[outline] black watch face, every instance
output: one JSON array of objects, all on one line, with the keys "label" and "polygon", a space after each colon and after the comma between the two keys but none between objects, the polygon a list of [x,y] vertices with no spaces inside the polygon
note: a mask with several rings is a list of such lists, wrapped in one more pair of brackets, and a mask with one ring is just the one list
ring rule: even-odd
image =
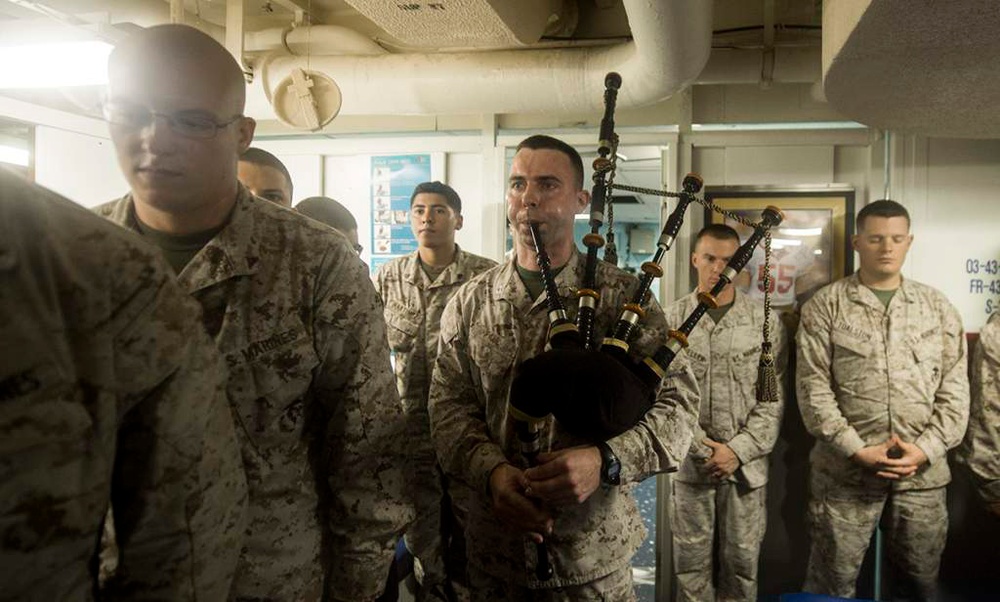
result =
[{"label": "black watch face", "polygon": [[616,460],[609,464],[606,477],[607,477],[607,482],[612,485],[618,485],[620,478],[620,463]]}]

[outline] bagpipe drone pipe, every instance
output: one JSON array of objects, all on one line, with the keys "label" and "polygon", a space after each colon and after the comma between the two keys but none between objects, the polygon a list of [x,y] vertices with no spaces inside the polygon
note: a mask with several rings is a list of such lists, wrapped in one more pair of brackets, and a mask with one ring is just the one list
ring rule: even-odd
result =
[{"label": "bagpipe drone pipe", "polygon": [[[541,449],[541,429],[550,415],[573,437],[596,444],[608,440],[634,427],[654,405],[660,385],[676,355],[687,345],[687,338],[708,309],[718,306],[717,297],[749,261],[761,240],[767,240],[766,251],[769,258],[769,230],[781,222],[784,216],[777,207],[766,207],[759,223],[738,220],[753,228],[753,234],[742,244],[711,291],[699,293],[699,305],[653,354],[639,361],[628,352],[644,314],[653,281],[664,274],[660,264],[679,233],[687,207],[696,201],[718,211],[713,205],[695,196],[702,188],[702,179],[692,173],[684,178],[681,192],[641,191],[679,199],[661,233],[654,257],[642,265],[640,281],[609,333],[598,345],[594,335],[595,316],[602,298],[597,280],[598,250],[605,244],[600,232],[614,174],[617,137],[614,131],[614,109],[622,78],[614,72],[605,77],[605,111],[601,123],[598,156],[595,160],[589,225],[592,231],[583,238],[587,253],[582,286],[576,291],[579,304],[575,323],[571,321],[557,289],[544,243],[535,224],[529,224],[545,289],[549,326],[546,350],[518,365],[509,396],[510,415],[514,418],[522,455],[531,466]],[[757,396],[776,397],[777,387],[765,323]],[[544,543],[538,545],[537,579],[546,580],[553,574]]]}]

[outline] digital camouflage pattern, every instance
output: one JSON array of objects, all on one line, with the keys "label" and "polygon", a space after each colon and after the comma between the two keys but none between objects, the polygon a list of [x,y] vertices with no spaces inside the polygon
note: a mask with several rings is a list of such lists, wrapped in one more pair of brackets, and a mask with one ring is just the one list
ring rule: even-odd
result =
[{"label": "digital camouflage pattern", "polygon": [[[679,602],[757,600],[758,559],[767,521],[766,500],[766,487],[751,489],[739,483],[728,482],[716,485],[698,482],[690,483],[672,478],[672,496],[671,521],[674,567],[677,584],[675,599]],[[717,556],[718,576],[713,581],[713,566]],[[715,526],[719,527],[718,547],[714,545]]]},{"label": "digital camouflage pattern", "polygon": [[[390,369],[382,307],[359,258],[342,235],[299,214],[253,197],[242,185],[229,224],[199,252],[178,276],[178,283],[202,305],[206,330],[214,337],[229,370],[228,395],[236,420],[250,492],[249,524],[232,593],[236,600],[319,600],[324,588],[336,600],[372,599],[383,587],[398,535],[414,516],[404,490],[402,415]],[[113,221],[136,230],[132,197],[127,196],[98,210]]]},{"label": "digital camouflage pattern", "polygon": [[[887,309],[855,274],[823,288],[803,308],[798,334],[797,393],[804,424],[817,441],[811,454],[810,511],[812,542],[806,586],[819,593],[842,595],[855,586],[848,576],[856,574],[878,516],[885,505],[892,517],[886,537],[906,545],[889,546],[889,553],[927,593],[936,575],[947,523],[944,490],[951,477],[945,452],[961,443],[968,421],[969,403],[965,337],[958,312],[938,290],[904,278]],[[920,447],[929,460],[912,476],[890,483],[849,459],[860,448],[885,442],[893,434]]]},{"label": "digital camouflage pattern", "polygon": [[[745,600],[756,600],[757,563],[766,523],[765,499],[769,457],[779,434],[784,404],[784,391],[780,385],[778,402],[757,402],[755,392],[765,313],[763,305],[736,289],[732,306],[717,324],[710,316],[704,316],[688,337],[689,346],[684,352],[691,364],[701,392],[699,420],[689,452],[674,480],[673,512],[679,519],[673,522],[673,553],[678,585],[678,600]],[[702,469],[713,450],[702,442],[706,437],[727,444],[740,460],[740,467],[721,483]],[[782,383],[787,360],[784,328],[778,315],[772,310],[769,333],[775,360],[778,383]],[[678,328],[698,304],[696,290],[671,304],[665,310],[668,327]],[[718,540],[718,588],[713,585],[713,547]]]},{"label": "digital camouflage pattern", "polygon": [[886,480],[873,476],[849,458],[863,447],[883,443],[894,433],[920,447],[930,460],[915,475],[892,484],[893,489],[925,489],[944,486],[951,480],[945,452],[961,443],[967,424],[969,408],[966,343],[959,313],[938,290],[904,278],[888,309],[853,275],[821,289],[803,308],[798,332],[797,393],[805,428],[818,440],[811,457],[812,470],[824,472],[842,483],[885,488]]},{"label": "digital camouflage pattern", "polygon": [[114,504],[123,554],[117,577],[102,594],[102,599],[225,600],[236,566],[246,511],[246,489],[233,422],[224,392],[225,372],[219,353],[199,324],[200,308],[173,283],[173,274],[156,249],[68,201],[0,170],[0,540],[0,600],[90,600],[97,587],[89,569],[108,504]]},{"label": "digital camouflage pattern", "polygon": [[[433,441],[445,472],[467,482],[474,490],[466,532],[470,565],[519,587],[554,588],[578,585],[599,579],[626,566],[646,534],[631,491],[631,485],[657,473],[676,470],[687,453],[697,415],[698,386],[683,353],[673,363],[653,406],[636,426],[607,442],[621,461],[621,487],[599,488],[581,505],[559,508],[548,547],[556,576],[543,583],[534,578],[535,546],[526,536],[494,518],[487,489],[490,471],[505,461],[524,466],[507,400],[515,366],[544,350],[548,321],[544,294],[533,302],[518,275],[514,259],[475,278],[456,293],[442,316],[440,347],[431,386],[429,408]],[[600,261],[597,276],[602,296],[594,332],[606,333],[637,284],[636,278]],[[634,354],[643,357],[653,352],[666,335],[663,312],[654,299],[646,309],[639,337],[633,343]],[[555,279],[571,318],[576,316],[575,286],[582,280],[585,257],[577,253]],[[551,450],[585,443],[570,436],[550,418],[541,430],[543,443]]]},{"label": "digital camouflage pattern", "polygon": [[981,331],[972,357],[972,400],[968,430],[958,457],[973,473],[981,496],[989,504],[1000,509],[1000,440],[1000,314],[993,314]]},{"label": "digital camouflage pattern", "polygon": [[[777,441],[784,408],[784,390],[779,386],[779,402],[756,402],[755,386],[761,349],[764,314],[763,305],[737,290],[732,307],[717,324],[706,314],[688,337],[689,347],[684,351],[697,378],[701,394],[699,418],[689,453],[675,479],[691,483],[716,483],[715,479],[701,470],[702,463],[712,455],[712,450],[702,442],[706,437],[728,444],[740,461],[740,466],[729,481],[741,483],[750,488],[762,487],[768,480],[768,456]],[[787,359],[784,327],[776,313],[772,311],[769,331],[776,367],[778,384],[782,382]],[[698,304],[695,291],[670,304],[665,311],[668,327],[678,328]]]},{"label": "digital camouflage pattern", "polygon": [[631,566],[626,565],[611,573],[592,581],[576,586],[569,586],[556,589],[539,590],[513,584],[503,579],[497,578],[474,568],[470,569],[470,579],[473,602],[586,602],[590,601],[613,602],[634,602],[636,598],[633,582]]},{"label": "digital camouflage pattern", "polygon": [[[496,266],[496,262],[461,250],[456,244],[455,258],[433,282],[423,269],[417,252],[393,260],[379,267],[374,277],[375,286],[384,303],[389,347],[393,355],[396,383],[407,419],[407,440],[413,468],[411,489],[415,499],[417,518],[407,531],[407,544],[420,561],[430,582],[441,581],[445,574],[441,537],[441,517],[442,489],[436,456],[431,442],[427,403],[433,366],[437,353],[441,317],[448,301],[460,286],[476,275]],[[449,488],[453,506],[460,520],[464,521],[467,487],[454,482]]]},{"label": "digital camouflage pattern", "polygon": [[919,601],[934,601],[940,560],[946,542],[948,523],[945,486],[923,490],[907,489],[889,491],[888,486],[876,491],[867,486],[845,485],[822,474],[812,476],[810,483],[809,515],[811,547],[804,586],[804,591],[846,598],[855,598],[855,586],[861,565],[876,526],[882,516],[888,557],[910,581]]}]

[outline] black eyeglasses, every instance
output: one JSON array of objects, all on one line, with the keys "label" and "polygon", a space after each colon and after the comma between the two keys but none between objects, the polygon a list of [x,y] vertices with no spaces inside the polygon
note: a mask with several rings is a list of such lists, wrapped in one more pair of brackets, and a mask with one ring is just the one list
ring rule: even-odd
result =
[{"label": "black eyeglasses", "polygon": [[123,103],[108,102],[103,105],[104,118],[110,123],[119,126],[135,129],[144,127],[151,123],[158,116],[164,118],[171,130],[180,135],[191,138],[208,139],[215,137],[218,131],[227,127],[244,116],[238,115],[224,122],[217,122],[214,116],[200,111],[180,111],[172,113],[163,113],[150,110],[144,107]]}]

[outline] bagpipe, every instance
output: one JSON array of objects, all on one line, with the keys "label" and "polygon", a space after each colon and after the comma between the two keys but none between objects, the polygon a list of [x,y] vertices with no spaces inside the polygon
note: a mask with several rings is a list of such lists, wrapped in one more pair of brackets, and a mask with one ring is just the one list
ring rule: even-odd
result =
[{"label": "bagpipe", "polygon": [[[546,350],[518,365],[510,390],[509,411],[514,420],[522,456],[532,466],[541,448],[541,429],[550,414],[568,434],[594,444],[606,441],[634,427],[653,406],[662,381],[675,357],[688,345],[688,337],[708,309],[718,307],[717,297],[751,259],[756,245],[765,240],[765,291],[769,291],[770,230],[784,219],[779,208],[768,206],[757,223],[727,212],[696,196],[703,186],[702,178],[690,173],[683,180],[680,193],[613,184],[619,140],[614,130],[614,113],[621,76],[611,72],[605,78],[604,113],[601,121],[598,155],[593,164],[594,171],[589,226],[591,231],[582,238],[587,250],[582,286],[577,290],[578,308],[575,322],[570,320],[552,275],[550,261],[535,223],[529,225],[545,290],[549,323]],[[698,293],[698,305],[677,329],[669,331],[666,341],[649,356],[637,361],[629,352],[648,303],[653,282],[664,274],[660,263],[673,244],[683,224],[685,212],[694,201],[752,228],[753,232],[734,255],[711,291]],[[596,312],[602,300],[597,280],[598,252],[606,243],[599,231],[604,224],[606,205],[611,214],[610,190],[619,189],[679,199],[660,235],[654,257],[641,265],[642,276],[629,300],[624,303],[610,333],[598,342],[594,335]],[[777,400],[777,386],[769,334],[769,317],[765,317],[756,391],[759,400]],[[536,578],[546,580],[553,576],[545,542],[537,545]],[[605,254],[605,261],[614,260],[613,242]],[[769,296],[765,294],[765,316],[770,316]]]}]

